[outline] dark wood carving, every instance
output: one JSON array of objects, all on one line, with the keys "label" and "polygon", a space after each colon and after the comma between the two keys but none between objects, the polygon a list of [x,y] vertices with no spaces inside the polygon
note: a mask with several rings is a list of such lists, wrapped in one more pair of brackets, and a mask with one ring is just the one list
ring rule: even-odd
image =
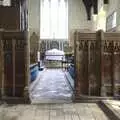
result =
[{"label": "dark wood carving", "polygon": [[26,0],[11,0],[11,6],[0,6],[0,28],[2,28],[6,30],[18,30],[23,31],[27,30],[28,26],[28,22],[27,21],[28,17],[26,16],[28,16],[28,12]]},{"label": "dark wood carving", "polygon": [[92,0],[83,0],[83,2],[85,6],[87,15],[87,19],[90,20],[91,20],[91,10],[93,3],[92,5]]},{"label": "dark wood carving", "polygon": [[0,7],[0,28],[2,28],[8,30],[20,30],[20,19],[19,12],[19,8],[15,7],[17,8],[13,7],[5,6],[7,7],[1,6]]},{"label": "dark wood carving", "polygon": [[75,32],[75,38],[74,36],[75,46],[75,90],[75,94],[78,98],[79,97],[82,95],[102,96],[120,96],[120,40],[120,34],[118,33],[107,33],[109,32],[104,33],[103,31],[99,31],[96,33],[83,33]]},{"label": "dark wood carving", "polygon": [[3,52],[4,62],[4,83],[2,87],[4,88],[4,95],[7,96],[19,97],[23,97],[24,93],[25,83],[26,85],[25,76],[25,71],[26,73],[25,64],[26,64],[25,61],[26,42],[25,33],[23,32],[3,32],[2,35]]}]

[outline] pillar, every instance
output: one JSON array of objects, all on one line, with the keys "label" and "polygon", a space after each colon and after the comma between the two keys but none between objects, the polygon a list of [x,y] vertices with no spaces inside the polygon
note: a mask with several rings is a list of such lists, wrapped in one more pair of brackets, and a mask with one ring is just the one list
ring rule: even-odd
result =
[{"label": "pillar", "polygon": [[[29,0],[28,3],[28,38],[30,42],[30,52],[35,51],[35,54],[38,54],[36,53],[40,46],[39,47],[40,40],[39,42],[40,38],[40,0],[34,0],[36,1],[32,0]],[[33,34],[34,32],[34,36],[32,36]]]},{"label": "pillar", "polygon": [[[26,85],[24,91],[25,102],[27,102],[28,104],[29,100],[29,90],[30,84],[29,86],[30,74],[30,68],[29,70],[30,62],[30,53],[32,48],[32,50],[37,47],[38,49],[39,47],[39,42],[38,40],[40,39],[37,39],[36,41],[37,35],[38,37],[39,38],[40,34],[40,0],[34,0],[36,1],[30,0],[27,1],[28,13],[28,32],[26,34],[26,40],[27,38],[26,45],[26,59],[25,57],[26,61]],[[33,39],[30,42],[30,39],[33,33],[35,33],[36,36],[34,37],[32,37],[36,39],[35,40]],[[33,44],[30,44],[31,43]]]}]

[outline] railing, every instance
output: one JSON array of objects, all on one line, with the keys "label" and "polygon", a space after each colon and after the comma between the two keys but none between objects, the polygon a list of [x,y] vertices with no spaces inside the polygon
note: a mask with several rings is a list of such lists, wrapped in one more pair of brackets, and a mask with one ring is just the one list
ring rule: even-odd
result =
[{"label": "railing", "polygon": [[69,45],[68,44],[68,40],[66,39],[41,39],[40,50],[42,53],[43,53],[48,50],[55,48],[56,48],[63,51],[65,46]]},{"label": "railing", "polygon": [[82,95],[99,96],[120,96],[120,33],[104,33],[103,31],[99,31],[95,33],[85,33],[75,32],[74,36],[75,46],[75,92],[76,96]]},{"label": "railing", "polygon": [[45,55],[44,60],[44,64],[46,68],[62,68],[63,67],[62,64],[63,66],[62,61],[62,57],[63,59],[64,55]]}]

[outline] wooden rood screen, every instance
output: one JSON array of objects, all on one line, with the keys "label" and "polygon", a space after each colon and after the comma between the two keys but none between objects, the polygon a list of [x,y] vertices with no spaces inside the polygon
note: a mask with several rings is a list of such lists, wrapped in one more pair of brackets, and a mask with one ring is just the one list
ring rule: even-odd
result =
[{"label": "wooden rood screen", "polygon": [[76,76],[75,81],[75,95],[77,96],[81,95],[100,96],[120,96],[120,33],[104,33],[103,31],[99,31],[95,33],[84,33],[76,32],[74,33],[75,49],[75,72]]},{"label": "wooden rood screen", "polygon": [[26,67],[25,58],[26,52],[26,44],[25,33],[21,32],[0,32],[0,61],[1,61],[0,65],[1,69],[0,74],[1,78],[0,79],[0,84],[1,92],[2,96],[15,96],[19,97],[23,96],[24,88],[26,83],[25,80],[26,75],[25,71]]}]

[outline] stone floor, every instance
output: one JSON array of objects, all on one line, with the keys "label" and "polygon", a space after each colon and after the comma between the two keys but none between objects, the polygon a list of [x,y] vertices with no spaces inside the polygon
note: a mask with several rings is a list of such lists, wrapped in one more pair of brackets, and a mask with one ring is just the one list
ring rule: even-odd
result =
[{"label": "stone floor", "polygon": [[[67,103],[72,102],[72,90],[68,82],[67,83],[67,78],[65,76],[65,72],[61,69],[47,69],[41,73],[37,78],[35,81],[36,82],[37,82],[34,86],[36,87],[33,87],[33,85],[31,85],[32,87],[30,89],[30,96],[32,103]],[[31,83],[33,84],[35,83]]]},{"label": "stone floor", "polygon": [[0,120],[109,120],[103,112],[98,106],[97,104],[91,103],[75,103],[77,104],[72,103],[70,104],[46,104],[28,105],[5,105],[5,104],[0,106]]},{"label": "stone floor", "polygon": [[120,100],[105,100],[103,101],[110,110],[120,119]]}]

